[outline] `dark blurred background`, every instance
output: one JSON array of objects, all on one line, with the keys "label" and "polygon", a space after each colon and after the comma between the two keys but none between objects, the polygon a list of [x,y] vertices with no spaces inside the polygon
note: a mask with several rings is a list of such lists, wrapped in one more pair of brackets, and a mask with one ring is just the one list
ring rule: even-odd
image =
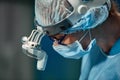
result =
[{"label": "dark blurred background", "polygon": [[[21,40],[22,37],[25,36],[29,36],[31,32],[34,27],[34,0],[0,0],[0,46],[0,80],[78,80],[80,71],[80,67],[81,59],[77,60],[70,59],[66,59],[61,56],[55,52],[54,51],[51,46],[52,44],[52,43],[46,36],[42,42],[43,48],[47,52],[48,56],[48,60],[45,71],[40,71],[36,69],[36,60],[27,56],[24,54],[23,54],[21,46],[22,45]],[[118,0],[118,3],[120,3],[120,1]],[[45,42],[46,44],[43,43]]]},{"label": "dark blurred background", "polygon": [[0,0],[0,46],[1,44],[0,49],[0,80],[34,80],[34,64],[33,66],[34,61],[27,57],[22,53],[21,46],[21,38],[24,34],[25,35],[29,34],[33,26],[33,10],[34,0],[13,0],[15,1],[9,0]]}]

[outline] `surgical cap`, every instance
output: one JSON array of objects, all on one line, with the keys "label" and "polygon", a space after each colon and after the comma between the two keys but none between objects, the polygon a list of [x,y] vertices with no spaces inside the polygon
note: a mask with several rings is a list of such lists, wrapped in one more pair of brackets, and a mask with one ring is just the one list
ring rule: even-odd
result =
[{"label": "surgical cap", "polygon": [[[90,10],[90,9],[94,10],[91,8],[97,8],[98,11],[99,9],[100,14],[102,14],[101,12],[104,12],[104,15],[101,17],[98,13],[99,18],[97,20],[97,25],[101,23],[106,19],[108,15],[109,14],[105,13],[106,11],[106,9],[108,13],[109,8],[109,4],[110,0],[91,0],[86,2],[86,0],[85,1],[83,0],[73,0],[75,1],[71,0],[35,0],[35,22],[37,22],[37,23],[44,31],[46,33],[49,35],[55,35],[71,28],[76,25],[77,24],[77,30],[79,27],[79,31],[82,27],[83,28],[87,26],[82,25],[83,23],[86,24],[86,19],[88,23],[92,23],[90,22],[93,17],[95,17],[93,12],[92,14]],[[105,3],[106,7],[105,8],[103,7],[102,9],[101,5],[102,7]],[[100,22],[101,20],[104,16],[105,19],[102,20],[102,22]],[[90,18],[90,15],[94,16]],[[79,25],[76,23],[80,23],[80,25]],[[98,9],[98,7],[99,7],[101,8]],[[94,23],[90,25],[92,25],[95,23],[91,22]],[[74,31],[76,31],[75,28]],[[94,12],[96,11],[95,9]],[[88,14],[89,12],[89,15],[87,15]],[[87,16],[86,18],[86,14]],[[84,16],[84,20],[83,18]],[[99,19],[100,21],[98,21]],[[107,9],[106,8],[107,6]],[[81,23],[82,21],[82,24]],[[81,25],[83,26],[80,26]],[[89,27],[90,29],[90,26]]]},{"label": "surgical cap", "polygon": [[56,24],[61,21],[66,17],[70,15],[72,11],[72,8],[69,6],[71,6],[68,2],[67,0],[35,0],[35,19],[39,25],[43,26],[47,26]]}]

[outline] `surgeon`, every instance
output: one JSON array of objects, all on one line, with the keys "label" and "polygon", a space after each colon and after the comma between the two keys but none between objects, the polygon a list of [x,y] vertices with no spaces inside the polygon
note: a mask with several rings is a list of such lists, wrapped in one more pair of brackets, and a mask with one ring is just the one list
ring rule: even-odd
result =
[{"label": "surgeon", "polygon": [[80,75],[79,80],[120,80],[120,29],[120,14],[118,11],[115,1],[111,0],[35,0],[35,24],[37,25],[37,29],[41,29],[43,32],[43,34],[47,35],[53,42],[53,48],[57,53],[66,58],[73,59],[78,59],[82,58],[82,66]]}]

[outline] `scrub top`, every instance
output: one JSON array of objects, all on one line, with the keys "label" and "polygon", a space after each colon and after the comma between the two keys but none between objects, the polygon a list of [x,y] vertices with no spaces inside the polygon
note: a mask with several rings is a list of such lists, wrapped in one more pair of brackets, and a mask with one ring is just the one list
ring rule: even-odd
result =
[{"label": "scrub top", "polygon": [[119,38],[111,49],[109,53],[109,55],[106,55],[103,51],[98,45],[94,45],[90,53],[85,55],[82,60],[82,66],[80,74],[80,76],[79,80],[120,80],[120,38]]}]

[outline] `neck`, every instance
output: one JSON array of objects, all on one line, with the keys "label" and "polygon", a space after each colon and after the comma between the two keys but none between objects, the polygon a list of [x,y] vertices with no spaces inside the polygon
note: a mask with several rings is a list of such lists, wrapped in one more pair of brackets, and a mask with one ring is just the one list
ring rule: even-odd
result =
[{"label": "neck", "polygon": [[120,14],[116,13],[116,14],[109,15],[108,19],[101,25],[92,30],[92,35],[95,39],[96,37],[97,43],[104,51],[105,52],[107,52],[107,54],[112,47],[116,41],[120,36],[120,31],[119,33],[120,29]]}]

